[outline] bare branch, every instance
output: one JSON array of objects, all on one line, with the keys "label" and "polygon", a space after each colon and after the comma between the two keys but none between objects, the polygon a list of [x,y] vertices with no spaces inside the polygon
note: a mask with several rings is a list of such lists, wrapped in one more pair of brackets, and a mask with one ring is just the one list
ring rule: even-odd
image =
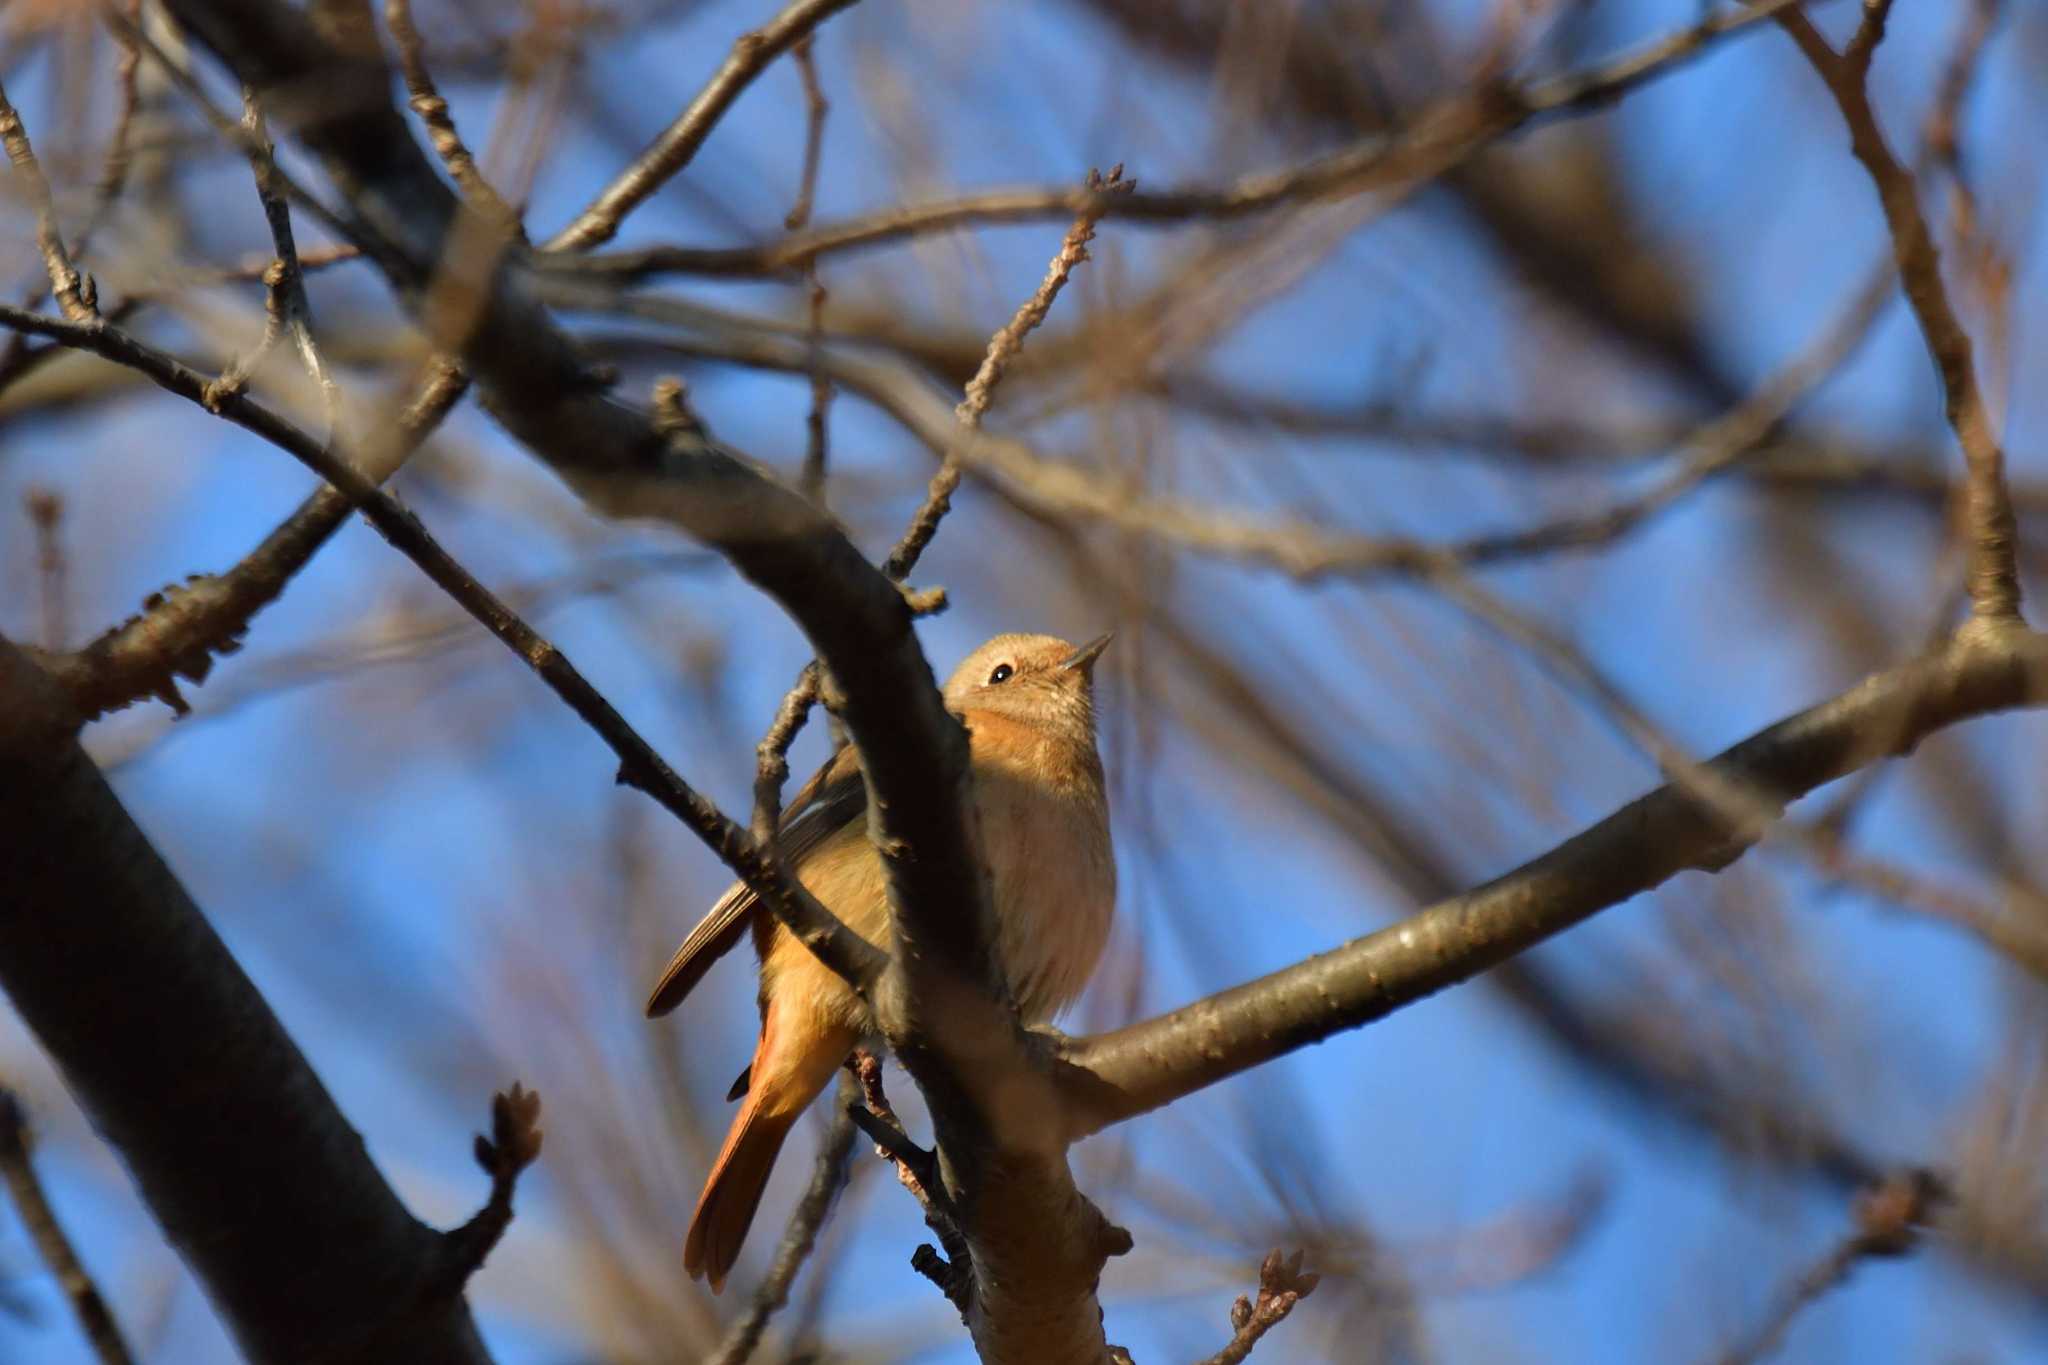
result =
[{"label": "bare branch", "polygon": [[[115,68],[115,110],[113,126],[99,174],[93,186],[92,201],[74,243],[73,257],[86,258],[93,240],[126,187],[132,163],[130,142],[140,101],[139,84],[140,51],[121,27],[111,29],[119,52]],[[138,21],[141,0],[121,0],[123,16],[131,26]],[[37,300],[32,298],[25,306],[32,306]]]},{"label": "bare branch", "polygon": [[61,532],[64,505],[61,496],[49,489],[31,488],[24,496],[24,506],[34,530],[37,549],[37,569],[40,592],[40,635],[45,648],[51,651],[62,650],[70,636],[68,613],[68,569]]},{"label": "bare branch", "polygon": [[1950,1196],[1945,1181],[1932,1171],[1917,1169],[1894,1173],[1856,1197],[1853,1207],[1855,1227],[1845,1239],[1820,1260],[1795,1277],[1779,1297],[1768,1316],[1746,1338],[1717,1358],[1720,1365],[1755,1365],[1775,1354],[1797,1314],[1846,1282],[1858,1265],[1867,1260],[1905,1256],[1915,1249],[1925,1226]]},{"label": "bare branch", "polygon": [[[1483,887],[1439,903],[1391,927],[1160,1017],[1095,1037],[1063,1040],[1058,1046],[1075,1138],[1154,1109],[1293,1049],[1376,1019],[1432,994],[1688,869],[1716,871],[1741,855],[1756,833],[1732,828],[1712,806],[1674,782],[1636,800],[1563,844]],[[1906,753],[1929,733],[1974,716],[2048,701],[2048,639],[2030,634],[2006,641],[1967,636],[1763,730],[1701,766],[1724,783],[1784,802],[1879,759]]]},{"label": "bare branch", "polygon": [[0,988],[56,1063],[98,1132],[118,1153],[156,1219],[205,1288],[245,1356],[261,1365],[324,1361],[339,1365],[380,1365],[398,1358],[476,1365],[489,1362],[463,1299],[433,1282],[440,1237],[405,1210],[275,1015],[76,743],[77,717],[53,682],[9,644],[0,643],[0,881],[23,912],[0,915]]},{"label": "bare branch", "polygon": [[791,48],[791,56],[800,76],[806,111],[806,132],[797,198],[784,220],[785,230],[795,231],[808,225],[812,212],[821,157],[824,125],[830,106],[823,93],[816,68],[813,34],[807,33]]},{"label": "bare branch", "polygon": [[927,1244],[914,1249],[911,1266],[934,1283],[966,1320],[974,1303],[974,1268],[971,1248],[960,1227],[959,1214],[946,1189],[937,1154],[917,1145],[905,1132],[885,1094],[880,1058],[866,1049],[857,1049],[846,1065],[858,1086],[860,1099],[846,1105],[847,1116],[874,1143],[877,1155],[891,1162],[901,1184],[917,1202],[928,1226],[939,1239],[943,1252]]},{"label": "bare branch", "polygon": [[724,63],[690,106],[561,231],[544,245],[547,252],[584,251],[614,237],[622,220],[687,165],[737,97],[773,61],[808,36],[822,21],[851,6],[857,0],[792,0],[775,18],[759,29],[742,35]]},{"label": "bare branch", "polygon": [[560,255],[541,263],[547,269],[634,279],[656,274],[759,275],[786,272],[822,255],[887,244],[934,232],[976,225],[1058,220],[1091,211],[1124,221],[1158,224],[1235,218],[1307,199],[1408,187],[1431,178],[1536,120],[1594,112],[1700,55],[1720,40],[1794,7],[1798,0],[1769,0],[1753,6],[1724,11],[1594,68],[1525,87],[1494,86],[1451,100],[1403,131],[1373,137],[1302,165],[1248,177],[1231,185],[1119,195],[1111,203],[1102,191],[1028,188],[991,191],[947,201],[904,207],[799,233],[768,244],[726,248],[649,248],[575,260]]},{"label": "bare branch", "polygon": [[424,42],[412,18],[411,0],[385,0],[385,16],[399,54],[400,67],[409,97],[409,106],[427,128],[430,142],[454,181],[477,210],[523,240],[524,232],[514,211],[490,185],[455,126],[446,100],[440,95],[425,62]]},{"label": "bare branch", "polygon": [[2004,454],[1976,372],[1971,339],[1954,312],[1942,275],[1939,251],[1921,205],[1916,176],[1893,155],[1871,107],[1867,81],[1870,58],[1883,33],[1889,0],[1872,0],[1846,53],[1838,56],[1798,9],[1786,10],[1776,16],[1828,88],[1849,130],[1852,152],[1871,177],[1888,225],[1902,283],[1945,392],[1945,414],[1965,457],[1967,472],[1964,501],[1973,546],[1969,584],[1974,617],[1990,625],[2007,625],[2020,620],[2021,590],[2017,567],[2016,523],[2006,482]]},{"label": "bare branch", "polygon": [[[93,719],[148,696],[157,697],[181,714],[189,710],[177,686],[180,677],[199,684],[209,676],[215,657],[235,651],[254,616],[271,602],[345,521],[355,506],[348,494],[329,482],[310,496],[238,564],[222,575],[197,574],[150,597],[141,613],[74,653],[43,658],[41,662],[67,691],[84,719]],[[436,365],[398,417],[393,436],[366,454],[356,469],[372,487],[388,479],[456,404],[468,387],[457,369]]]},{"label": "bare branch", "polygon": [[821,675],[819,665],[813,661],[804,666],[796,682],[782,700],[769,729],[757,746],[757,767],[751,828],[754,838],[766,845],[774,838],[780,816],[781,792],[789,773],[787,755],[811,708],[820,699]]},{"label": "bare branch", "polygon": [[30,1127],[23,1107],[14,1091],[0,1086],[0,1179],[6,1186],[32,1244],[64,1294],[81,1329],[101,1365],[132,1365],[133,1355],[101,1291],[84,1266],[48,1200],[32,1160]]},{"label": "bare branch", "polygon": [[[823,501],[828,463],[828,411],[835,392],[821,365],[813,363],[810,375],[811,401],[806,421],[807,445],[798,485],[803,494],[815,501]],[[821,352],[827,290],[816,280],[814,266],[807,268],[807,297],[809,324],[807,342],[814,357]]]},{"label": "bare branch", "polygon": [[1199,1365],[1242,1365],[1265,1334],[1286,1318],[1299,1301],[1312,1293],[1321,1279],[1317,1274],[1302,1272],[1303,1252],[1297,1251],[1290,1257],[1275,1249],[1268,1254],[1260,1266],[1257,1301],[1241,1296],[1235,1302],[1230,1313],[1234,1336],[1230,1343]]},{"label": "bare branch", "polygon": [[[798,487],[806,496],[818,502],[823,500],[828,457],[827,414],[834,392],[815,360],[823,345],[824,311],[827,295],[813,262],[803,270],[808,312],[807,342],[814,360],[810,374],[811,403],[807,421],[807,447]],[[798,195],[784,222],[786,230],[796,230],[808,224],[813,209],[822,148],[822,137],[829,106],[823,94],[816,69],[813,34],[806,34],[792,49],[792,59],[799,72],[806,108],[806,132]]]},{"label": "bare branch", "polygon": [[[219,414],[285,450],[341,491],[375,528],[526,663],[606,741],[620,760],[619,780],[650,795],[701,837],[812,951],[861,989],[874,979],[884,964],[884,956],[833,916],[764,854],[746,833],[674,773],[566,658],[468,573],[442,549],[413,514],[301,430],[241,394],[215,395]],[[142,372],[161,387],[195,402],[204,402],[211,384],[186,366],[107,325],[81,327],[0,305],[0,324],[50,337]]]},{"label": "bare branch", "polygon": [[520,1174],[540,1156],[544,1137],[538,1123],[541,1107],[539,1096],[515,1082],[509,1091],[497,1094],[493,1099],[491,1136],[476,1135],[473,1156],[492,1181],[486,1204],[465,1224],[444,1234],[443,1249],[445,1264],[442,1273],[456,1287],[466,1282],[482,1265],[501,1239],[513,1216],[513,1197]]},{"label": "bare branch", "polygon": [[[1025,340],[1043,321],[1076,266],[1089,259],[1088,246],[1108,204],[1135,191],[1135,181],[1124,180],[1120,163],[1105,177],[1091,169],[1083,187],[1092,200],[1079,211],[1035,293],[1020,306],[1011,319],[991,337],[980,367],[966,385],[965,396],[953,411],[962,432],[977,432],[1007,366],[1021,350]],[[925,500],[882,566],[885,574],[899,582],[907,577],[936,533],[939,524],[949,510],[962,473],[954,446],[947,444],[940,468],[930,482]]]},{"label": "bare branch", "polygon": [[291,222],[287,183],[278,167],[261,109],[252,91],[244,88],[242,128],[247,138],[244,145],[276,254],[263,276],[266,292],[264,332],[256,350],[232,363],[216,385],[216,390],[239,390],[280,335],[289,332],[304,370],[324,399],[331,441],[340,423],[341,392],[328,372],[312,333],[311,310]]},{"label": "bare branch", "polygon": [[98,316],[93,281],[75,268],[63,240],[50,187],[21,119],[5,92],[0,86],[0,140],[17,174],[21,177],[28,199],[36,213],[38,241],[53,294],[64,317],[73,322],[87,322]]}]

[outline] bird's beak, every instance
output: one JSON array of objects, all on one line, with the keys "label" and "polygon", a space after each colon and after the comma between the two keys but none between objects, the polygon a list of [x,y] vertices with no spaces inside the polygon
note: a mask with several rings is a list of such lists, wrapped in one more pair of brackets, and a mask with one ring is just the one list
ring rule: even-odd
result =
[{"label": "bird's beak", "polygon": [[1109,645],[1114,633],[1105,633],[1083,645],[1060,663],[1059,668],[1078,670],[1087,675],[1092,675],[1092,669],[1097,659]]}]

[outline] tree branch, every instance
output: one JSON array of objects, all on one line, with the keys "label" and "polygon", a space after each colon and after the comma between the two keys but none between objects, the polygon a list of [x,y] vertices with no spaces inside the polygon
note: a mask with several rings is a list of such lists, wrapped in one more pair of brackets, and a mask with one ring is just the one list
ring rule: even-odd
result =
[{"label": "tree branch", "polygon": [[1427,180],[1535,121],[1597,111],[1702,54],[1717,42],[1795,6],[1801,0],[1769,0],[1753,7],[1724,11],[1599,66],[1525,87],[1491,85],[1447,102],[1397,133],[1369,137],[1341,151],[1293,167],[1257,174],[1225,186],[1198,186],[1113,197],[1099,189],[1009,188],[902,208],[795,233],[774,242],[727,248],[658,247],[576,259],[557,255],[540,262],[545,270],[601,274],[625,281],[663,273],[748,276],[788,272],[822,255],[876,246],[964,226],[1068,219],[1089,212],[1124,221],[1157,224],[1242,217],[1301,200],[1405,187]]},{"label": "tree branch", "polygon": [[54,683],[10,645],[0,640],[0,856],[0,882],[9,888],[11,909],[0,917],[0,985],[56,1064],[97,1130],[120,1155],[156,1218],[197,1275],[246,1356],[262,1365],[488,1362],[464,1301],[433,1283],[440,1236],[408,1214],[275,1016],[75,741],[78,718]]},{"label": "tree branch", "polygon": [[210,394],[218,414],[277,445],[335,487],[387,539],[539,675],[619,755],[619,779],[651,796],[702,838],[820,958],[861,989],[881,971],[885,957],[826,910],[739,827],[678,776],[560,652],[449,556],[411,512],[303,431],[238,392],[221,394],[199,373],[108,325],[78,326],[0,305],[0,325],[53,338],[139,371],[166,390],[204,404]]},{"label": "tree branch", "polygon": [[98,315],[93,281],[75,268],[63,240],[50,187],[19,114],[0,86],[0,143],[26,188],[26,196],[35,209],[37,239],[50,284],[50,290],[65,318],[75,322],[89,321]]},{"label": "tree branch", "polygon": [[1297,1251],[1290,1257],[1275,1248],[1261,1263],[1256,1303],[1249,1297],[1239,1296],[1230,1313],[1234,1337],[1221,1351],[1205,1359],[1200,1365],[1242,1365],[1265,1334],[1288,1316],[1299,1301],[1312,1293],[1320,1281],[1320,1275],[1302,1272],[1303,1252]]},{"label": "tree branch", "polygon": [[444,1235],[442,1272],[453,1289],[459,1289],[482,1265],[501,1239],[513,1216],[513,1197],[520,1174],[540,1156],[544,1136],[538,1125],[541,1107],[539,1096],[516,1083],[507,1091],[493,1096],[491,1136],[476,1135],[473,1151],[478,1164],[492,1180],[486,1203],[468,1222]]},{"label": "tree branch", "polygon": [[1780,12],[1778,20],[1825,83],[1848,127],[1852,151],[1874,184],[1887,222],[1902,283],[1943,387],[1946,418],[1964,454],[1967,473],[1963,500],[1971,538],[1970,596],[1975,617],[1996,626],[2020,620],[2021,588],[2018,574],[2016,521],[2006,483],[2004,454],[1977,376],[1971,340],[1954,312],[1942,274],[1938,247],[1921,206],[1916,176],[1891,153],[1868,97],[1869,60],[1883,35],[1890,0],[1869,0],[1863,20],[1845,52],[1838,56],[1798,9]]},{"label": "tree branch", "polygon": [[[84,720],[92,720],[147,696],[157,696],[181,715],[190,710],[177,688],[180,677],[200,684],[209,676],[215,656],[235,652],[253,617],[278,597],[290,580],[345,522],[355,503],[332,483],[324,484],[234,567],[221,575],[199,574],[150,596],[143,612],[73,653],[42,656],[38,660],[67,691]],[[365,482],[373,486],[386,480],[452,409],[468,386],[457,369],[435,366],[414,398],[400,411],[394,436],[358,465]]]},{"label": "tree branch", "polygon": [[792,0],[774,19],[759,29],[743,34],[722,66],[693,102],[563,230],[544,245],[548,252],[581,251],[614,237],[622,220],[687,165],[738,96],[774,60],[802,40],[833,14],[850,7],[857,0]]},{"label": "tree branch", "polygon": [[385,17],[399,54],[401,71],[409,96],[409,106],[427,128],[433,147],[454,181],[476,209],[511,233],[523,234],[517,214],[492,187],[456,128],[446,100],[440,95],[426,64],[423,40],[413,20],[410,0],[385,0]]},{"label": "tree branch", "polygon": [[18,1098],[12,1091],[0,1086],[0,1179],[6,1186],[32,1244],[64,1294],[83,1333],[102,1365],[132,1365],[134,1357],[105,1299],[58,1220],[34,1168],[28,1119]]},{"label": "tree branch", "polygon": [[1931,1171],[1911,1170],[1892,1174],[1859,1195],[1854,1202],[1855,1229],[1823,1258],[1799,1274],[1782,1294],[1768,1317],[1747,1337],[1718,1358],[1719,1365],[1754,1365],[1775,1353],[1796,1315],[1846,1281],[1858,1265],[1867,1260],[1899,1257],[1910,1253],[1918,1244],[1922,1229],[1949,1196],[1945,1183]]},{"label": "tree branch", "polygon": [[[1478,889],[1435,905],[1391,927],[1176,1011],[1110,1033],[1061,1041],[1058,1050],[1075,1139],[1164,1105],[1289,1051],[1376,1019],[1456,983],[1688,869],[1717,871],[1739,856],[1755,838],[1754,830],[1736,831],[1707,803],[1674,782],[1640,798],[1542,856]],[[1721,780],[1783,803],[1881,758],[1903,755],[1940,728],[1991,712],[2048,702],[2048,638],[2027,633],[2007,641],[1969,635],[1761,731],[1701,766]]]}]

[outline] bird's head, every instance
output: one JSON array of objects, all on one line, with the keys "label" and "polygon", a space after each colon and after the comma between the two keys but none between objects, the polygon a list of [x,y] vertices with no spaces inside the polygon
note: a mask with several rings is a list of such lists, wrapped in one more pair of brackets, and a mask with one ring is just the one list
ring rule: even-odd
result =
[{"label": "bird's head", "polygon": [[1001,634],[971,653],[954,672],[943,690],[950,709],[989,711],[1079,740],[1092,741],[1094,732],[1092,668],[1112,637],[1108,633],[1078,647],[1056,637],[1028,634]]}]

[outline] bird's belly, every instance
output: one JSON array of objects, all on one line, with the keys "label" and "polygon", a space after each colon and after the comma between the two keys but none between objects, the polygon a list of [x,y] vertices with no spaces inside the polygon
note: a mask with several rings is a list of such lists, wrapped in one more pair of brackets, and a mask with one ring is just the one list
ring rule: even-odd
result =
[{"label": "bird's belly", "polygon": [[[1115,897],[1115,869],[1109,833],[1098,804],[1077,793],[1051,792],[984,776],[978,785],[981,841],[990,870],[997,925],[997,945],[1013,997],[1027,1023],[1047,1020],[1078,997],[1093,971],[1108,937]],[[855,826],[801,871],[801,879],[826,907],[864,938],[886,949],[893,942],[887,918],[885,874],[862,829]],[[831,1024],[873,1034],[874,1020],[850,988],[764,913],[762,998],[792,988],[811,1003],[808,1012]]]},{"label": "bird's belly", "polygon": [[[1000,801],[984,804],[982,834],[989,857],[998,925],[998,945],[1013,995],[1027,1023],[1048,1020],[1078,996],[1092,974],[1108,937],[1115,899],[1115,869],[1108,831],[1097,805],[1061,794],[1034,793],[1026,799],[1033,809],[1019,821],[1020,812]],[[1028,830],[1031,838],[1004,838],[1004,831]]]}]

